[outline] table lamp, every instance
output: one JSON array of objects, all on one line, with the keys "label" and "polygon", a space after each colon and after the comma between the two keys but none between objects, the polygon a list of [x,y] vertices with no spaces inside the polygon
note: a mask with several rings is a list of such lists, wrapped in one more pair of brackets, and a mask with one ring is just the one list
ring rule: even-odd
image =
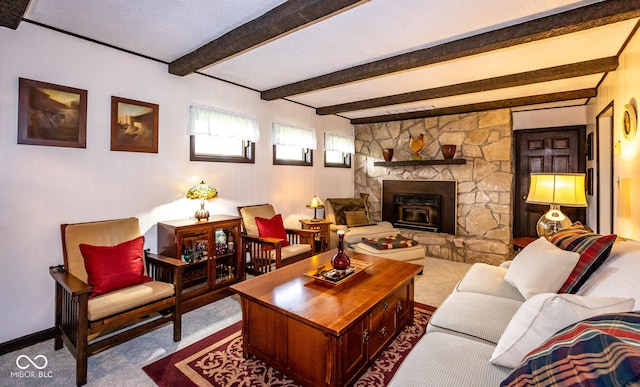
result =
[{"label": "table lamp", "polygon": [[216,189],[208,185],[204,181],[200,181],[202,182],[192,187],[187,193],[186,198],[194,200],[199,199],[201,203],[200,209],[196,211],[194,217],[199,221],[203,219],[209,219],[209,212],[205,209],[204,204],[205,200],[207,200],[218,197],[218,193]]},{"label": "table lamp", "polygon": [[317,213],[317,209],[320,208],[324,208],[324,204],[315,194],[312,199],[310,201],[306,206],[308,208],[313,208],[314,210],[314,216],[313,220],[318,222]]},{"label": "table lamp", "polygon": [[576,173],[532,173],[530,177],[530,189],[526,201],[527,203],[536,204],[549,204],[551,209],[541,216],[537,223],[536,229],[539,236],[543,236],[548,239],[559,230],[572,224],[571,220],[561,211],[560,206],[581,207],[587,207],[585,191],[585,175]]}]

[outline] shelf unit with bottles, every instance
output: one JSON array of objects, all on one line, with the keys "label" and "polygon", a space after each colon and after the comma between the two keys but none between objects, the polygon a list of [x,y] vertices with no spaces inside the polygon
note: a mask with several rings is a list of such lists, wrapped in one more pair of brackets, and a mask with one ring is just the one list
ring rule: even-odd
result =
[{"label": "shelf unit with bottles", "polygon": [[241,242],[240,217],[225,215],[212,215],[208,220],[198,221],[191,219],[185,219],[159,222],[157,231],[158,235],[157,244],[159,254],[180,259],[188,264],[183,271],[183,281],[182,304],[183,312],[189,311],[232,294],[229,286],[245,279],[243,261],[241,257]]}]

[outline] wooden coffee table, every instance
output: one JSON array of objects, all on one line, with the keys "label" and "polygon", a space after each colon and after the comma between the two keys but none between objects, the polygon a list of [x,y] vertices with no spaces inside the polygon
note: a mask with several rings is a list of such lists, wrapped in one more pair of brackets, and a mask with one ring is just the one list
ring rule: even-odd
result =
[{"label": "wooden coffee table", "polygon": [[243,319],[243,353],[246,358],[253,355],[304,386],[342,386],[352,384],[376,357],[405,326],[412,323],[414,308],[414,276],[423,268],[418,265],[363,254],[351,253],[349,258],[372,263],[368,268],[347,282],[334,286],[324,284],[303,274],[328,263],[337,250],[332,250],[230,287],[241,296]]}]

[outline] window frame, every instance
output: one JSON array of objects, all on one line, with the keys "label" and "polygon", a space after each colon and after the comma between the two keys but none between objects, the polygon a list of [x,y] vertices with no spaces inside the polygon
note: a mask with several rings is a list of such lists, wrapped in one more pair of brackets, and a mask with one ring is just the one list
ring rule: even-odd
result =
[{"label": "window frame", "polygon": [[352,155],[349,153],[346,154],[341,152],[342,157],[343,161],[344,162],[340,163],[327,162],[327,150],[325,150],[324,153],[324,167],[335,168],[351,168],[352,166]]},{"label": "window frame", "polygon": [[[246,163],[255,164],[255,143],[247,140],[237,140],[243,142],[243,156],[212,155],[197,154],[195,151],[196,139],[196,135],[190,135],[190,161],[218,162],[237,163]],[[248,142],[248,144],[244,143]]]},{"label": "window frame", "polygon": [[307,149],[301,148],[302,156],[303,160],[293,160],[277,159],[277,145],[273,143],[272,147],[273,151],[273,165],[281,165],[304,166],[313,166],[313,149]]}]

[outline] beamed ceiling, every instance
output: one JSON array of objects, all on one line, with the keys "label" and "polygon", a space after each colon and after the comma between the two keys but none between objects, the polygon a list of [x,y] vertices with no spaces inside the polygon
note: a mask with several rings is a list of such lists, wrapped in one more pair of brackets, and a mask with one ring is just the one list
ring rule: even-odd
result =
[{"label": "beamed ceiling", "polygon": [[178,77],[208,76],[257,91],[263,100],[285,99],[314,108],[319,115],[335,114],[350,119],[353,124],[380,122],[504,108],[523,110],[582,105],[596,95],[597,87],[607,73],[617,68],[619,54],[638,27],[640,0],[579,1],[563,0],[369,0],[192,0],[185,2],[170,0],[3,0],[0,4],[0,26],[15,29],[22,23],[31,23],[166,63],[168,72]]}]

